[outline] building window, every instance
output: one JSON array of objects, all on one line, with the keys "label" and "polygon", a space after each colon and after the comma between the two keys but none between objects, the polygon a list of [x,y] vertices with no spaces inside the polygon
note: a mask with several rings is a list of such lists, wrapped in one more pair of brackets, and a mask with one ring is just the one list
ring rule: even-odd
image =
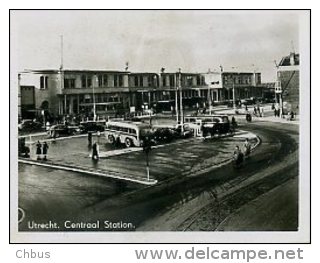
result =
[{"label": "building window", "polygon": [[92,78],[91,77],[87,77],[87,87],[92,87]]},{"label": "building window", "polygon": [[123,76],[121,75],[119,75],[119,87],[122,87],[123,85]]},{"label": "building window", "polygon": [[40,79],[40,89],[47,89],[48,87],[48,77],[46,76],[41,76]]},{"label": "building window", "polygon": [[165,87],[166,85],[165,76],[161,76],[162,80],[162,86]]},{"label": "building window", "polygon": [[134,79],[134,86],[137,87],[139,86],[139,80],[138,76],[135,76]]},{"label": "building window", "polygon": [[153,77],[154,76],[150,75],[148,77],[148,87],[152,87],[153,85]]},{"label": "building window", "polygon": [[169,79],[170,83],[170,87],[174,87],[175,85],[174,81],[175,83],[174,79],[174,75],[170,75]]},{"label": "building window", "polygon": [[108,85],[108,75],[104,74],[106,75],[103,75],[103,84],[106,88]]},{"label": "building window", "polygon": [[82,88],[86,88],[86,77],[87,76],[83,75],[81,77],[81,86]]},{"label": "building window", "polygon": [[199,76],[197,76],[197,86],[200,86],[201,84],[201,77]]},{"label": "building window", "polygon": [[92,87],[92,78],[91,76],[89,77],[85,75],[82,75],[81,78],[81,87],[83,88],[87,88]]},{"label": "building window", "polygon": [[114,86],[117,87],[118,85],[118,75],[114,75]]},{"label": "building window", "polygon": [[143,78],[142,74],[139,78],[140,83],[139,87],[140,85],[142,88],[143,84]]},{"label": "building window", "polygon": [[98,86],[101,87],[103,86],[103,76],[102,75],[98,75]]},{"label": "building window", "polygon": [[71,88],[75,88],[75,79],[64,79],[64,88],[66,89]]},{"label": "building window", "polygon": [[187,76],[187,86],[192,86],[193,82],[193,77],[191,76]]}]

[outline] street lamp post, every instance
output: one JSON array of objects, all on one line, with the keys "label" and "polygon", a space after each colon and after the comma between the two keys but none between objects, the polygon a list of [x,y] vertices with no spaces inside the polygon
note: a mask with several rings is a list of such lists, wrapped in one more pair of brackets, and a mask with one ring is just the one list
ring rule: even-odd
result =
[{"label": "street lamp post", "polygon": [[149,139],[150,138],[146,138],[143,144],[143,151],[145,152],[146,156],[146,168],[147,178],[148,182],[150,180],[150,176],[149,161],[149,154],[151,150],[151,143]]},{"label": "street lamp post", "polygon": [[94,121],[96,120],[96,111],[95,96],[95,88],[94,87],[95,83],[93,81],[92,86],[93,90],[92,88],[93,94],[93,107]]},{"label": "street lamp post", "polygon": [[234,76],[232,79],[233,81],[232,80],[232,85],[233,99],[233,109],[236,110],[236,106],[235,93]]},{"label": "street lamp post", "polygon": [[176,82],[175,95],[175,105],[176,121],[177,125],[179,121],[178,106],[178,88],[179,84],[178,83],[179,79],[179,75],[178,78],[176,73],[175,75],[176,80],[175,84]]}]

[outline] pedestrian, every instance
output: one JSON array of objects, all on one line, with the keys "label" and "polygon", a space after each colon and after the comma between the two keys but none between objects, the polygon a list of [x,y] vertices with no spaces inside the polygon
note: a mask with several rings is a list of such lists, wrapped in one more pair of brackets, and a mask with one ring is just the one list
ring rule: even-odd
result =
[{"label": "pedestrian", "polygon": [[255,106],[254,107],[253,112],[254,110],[254,115],[257,116],[257,110]]},{"label": "pedestrian", "polygon": [[92,132],[90,131],[88,131],[88,146],[91,147],[92,145]]},{"label": "pedestrian", "polygon": [[290,120],[293,121],[294,119],[294,117],[295,115],[293,111],[291,111],[291,115]]},{"label": "pedestrian", "polygon": [[41,154],[42,146],[40,142],[38,141],[36,145],[36,150],[37,160],[41,160]]},{"label": "pedestrian", "polygon": [[43,159],[45,162],[47,159],[47,155],[49,147],[47,143],[48,142],[44,142],[42,147]]},{"label": "pedestrian", "polygon": [[252,120],[251,114],[248,112],[246,114],[246,120],[247,122],[251,122]]},{"label": "pedestrian", "polygon": [[243,154],[240,149],[238,145],[237,145],[233,154],[234,165],[237,167],[238,167],[242,164],[244,156],[243,155]]},{"label": "pedestrian", "polygon": [[237,125],[237,123],[234,116],[232,116],[231,124],[232,128],[232,133],[235,133]]},{"label": "pedestrian", "polygon": [[257,107],[257,112],[259,117],[261,117],[261,113],[259,105]]},{"label": "pedestrian", "polygon": [[260,117],[264,117],[264,109],[265,108],[261,107],[260,112]]},{"label": "pedestrian", "polygon": [[97,142],[94,142],[93,146],[92,144],[92,160],[93,160],[97,161],[99,158],[99,146]]},{"label": "pedestrian", "polygon": [[248,138],[246,138],[244,145],[244,154],[245,156],[249,156],[249,155],[251,151],[251,145]]}]

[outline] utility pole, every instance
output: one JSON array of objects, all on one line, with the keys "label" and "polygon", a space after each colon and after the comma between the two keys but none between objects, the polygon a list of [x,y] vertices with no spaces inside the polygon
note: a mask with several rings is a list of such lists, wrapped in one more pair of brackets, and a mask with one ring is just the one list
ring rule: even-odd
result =
[{"label": "utility pole", "polygon": [[179,68],[179,79],[178,84],[179,82],[180,96],[180,117],[181,131],[182,136],[184,132],[183,121],[184,123],[183,116],[183,101],[182,92],[181,77],[181,68]]},{"label": "utility pole", "polygon": [[96,121],[96,110],[95,95],[95,86],[94,88],[95,84],[96,81],[92,81],[92,85],[93,95],[93,107],[94,121]]},{"label": "utility pole", "polygon": [[60,70],[64,69],[63,68],[63,35],[60,35],[60,45],[61,59]]},{"label": "utility pole", "polygon": [[179,75],[178,78],[176,73],[175,76],[175,82],[176,86],[175,91],[175,105],[176,121],[177,125],[179,121],[178,106],[178,89],[179,85],[178,83],[179,79]]},{"label": "utility pole", "polygon": [[233,87],[232,85],[233,91],[233,109],[236,110],[236,106],[235,93],[235,92],[234,77],[234,75],[232,79],[233,81],[232,80]]},{"label": "utility pole", "polygon": [[[60,76],[60,90],[62,93],[62,89],[64,88],[64,82],[63,84],[64,79],[63,68],[63,35],[60,35],[60,68],[59,72]],[[59,104],[60,108],[59,110],[59,114],[66,114],[66,103],[63,104],[62,99],[59,99]]]}]

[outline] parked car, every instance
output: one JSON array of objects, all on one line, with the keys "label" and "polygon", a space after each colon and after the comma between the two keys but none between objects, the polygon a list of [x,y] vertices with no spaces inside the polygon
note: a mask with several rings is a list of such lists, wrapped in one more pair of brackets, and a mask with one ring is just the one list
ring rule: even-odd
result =
[{"label": "parked car", "polygon": [[97,132],[103,132],[105,129],[105,122],[87,121],[89,122],[81,122],[79,127],[80,131],[80,133]]},{"label": "parked car", "polygon": [[73,126],[62,124],[59,124],[51,126],[48,132],[48,133],[51,138],[54,138],[62,136],[67,136],[76,134],[80,133],[80,129],[79,126]]},{"label": "parked car", "polygon": [[177,138],[177,134],[175,130],[168,128],[157,128],[152,135],[153,140],[157,143],[159,143],[166,142],[164,143],[170,142],[176,138]]},{"label": "parked car", "polygon": [[175,127],[175,131],[178,136],[178,137],[183,138],[189,138],[193,136],[194,132],[189,125],[190,124],[185,123],[183,126],[183,134],[182,131],[182,126],[183,125],[179,124]]},{"label": "parked car", "polygon": [[29,119],[24,119],[26,120],[22,120],[22,122],[18,124],[18,129],[19,131],[23,131],[28,132],[37,131],[41,130],[42,126],[43,125],[39,122]]}]

